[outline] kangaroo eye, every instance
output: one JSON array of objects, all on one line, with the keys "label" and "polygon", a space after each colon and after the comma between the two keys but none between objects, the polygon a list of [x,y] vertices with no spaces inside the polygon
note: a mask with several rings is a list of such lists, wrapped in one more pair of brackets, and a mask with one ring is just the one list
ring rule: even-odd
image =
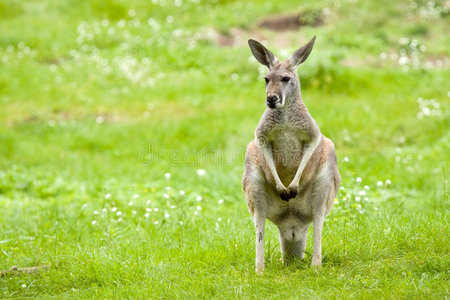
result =
[{"label": "kangaroo eye", "polygon": [[285,82],[289,82],[290,81],[290,77],[282,77],[282,81]]},{"label": "kangaroo eye", "polygon": [[268,82],[269,84],[269,78],[265,77],[264,79],[267,85]]}]

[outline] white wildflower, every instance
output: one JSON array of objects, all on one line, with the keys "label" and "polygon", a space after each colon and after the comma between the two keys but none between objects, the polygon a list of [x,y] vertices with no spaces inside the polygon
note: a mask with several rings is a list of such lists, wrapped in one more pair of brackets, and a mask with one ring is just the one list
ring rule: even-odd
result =
[{"label": "white wildflower", "polygon": [[206,170],[202,169],[198,169],[197,171],[197,175],[199,176],[203,176],[206,175]]}]

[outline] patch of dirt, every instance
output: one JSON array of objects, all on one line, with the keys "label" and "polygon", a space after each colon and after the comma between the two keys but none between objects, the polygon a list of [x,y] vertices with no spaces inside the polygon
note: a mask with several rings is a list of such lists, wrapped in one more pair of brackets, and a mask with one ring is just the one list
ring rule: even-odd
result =
[{"label": "patch of dirt", "polygon": [[[263,41],[270,40],[273,46],[281,48],[299,44],[299,38],[298,31],[304,26],[320,26],[324,24],[324,16],[321,10],[305,10],[300,13],[292,14],[284,14],[265,17],[259,20],[252,29],[246,30],[239,28],[232,28],[229,33],[225,34],[220,33],[213,29],[209,29],[206,33],[206,38],[212,40],[220,47],[238,47],[246,45],[249,38],[255,39],[259,41]],[[309,37],[305,37],[305,42],[307,42]]]},{"label": "patch of dirt", "polygon": [[271,16],[262,19],[258,22],[258,26],[267,29],[280,32],[296,30],[300,29],[303,26],[319,26],[323,24],[323,17],[321,11],[314,11],[305,11],[301,13],[295,14],[287,14]]}]

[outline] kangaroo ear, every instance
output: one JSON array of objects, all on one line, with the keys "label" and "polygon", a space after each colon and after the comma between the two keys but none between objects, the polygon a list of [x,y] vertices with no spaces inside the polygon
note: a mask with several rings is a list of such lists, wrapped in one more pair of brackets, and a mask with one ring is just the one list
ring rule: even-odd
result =
[{"label": "kangaroo ear", "polygon": [[310,53],[311,52],[315,42],[316,36],[314,36],[308,43],[299,49],[290,56],[288,60],[291,65],[291,66],[296,67],[305,61],[308,57]]},{"label": "kangaroo ear", "polygon": [[266,48],[260,43],[252,39],[248,39],[248,43],[253,54],[257,61],[266,66],[270,69],[271,68],[275,65],[278,60],[271,51],[270,51]]}]

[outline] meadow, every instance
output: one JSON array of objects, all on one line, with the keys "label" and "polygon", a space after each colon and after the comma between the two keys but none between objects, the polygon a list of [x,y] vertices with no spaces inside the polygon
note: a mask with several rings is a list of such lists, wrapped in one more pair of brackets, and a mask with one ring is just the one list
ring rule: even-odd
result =
[{"label": "meadow", "polygon": [[[5,0],[0,3],[0,269],[50,266],[33,273],[5,272],[0,276],[0,298],[43,298],[286,299],[358,298],[367,299],[447,299],[450,295],[449,217],[450,109],[450,7],[448,1],[327,0],[309,1],[157,0],[26,1]],[[268,222],[265,240],[266,270],[261,276],[254,273],[254,229],[241,186],[244,154],[265,107],[264,70],[252,57],[246,39],[259,39],[282,60],[316,34],[317,40],[309,59],[298,69],[304,102],[324,134],[335,143],[343,184],[323,228],[323,267],[311,268],[312,234],[310,227],[305,259],[284,265],[281,256],[276,227]]]}]

